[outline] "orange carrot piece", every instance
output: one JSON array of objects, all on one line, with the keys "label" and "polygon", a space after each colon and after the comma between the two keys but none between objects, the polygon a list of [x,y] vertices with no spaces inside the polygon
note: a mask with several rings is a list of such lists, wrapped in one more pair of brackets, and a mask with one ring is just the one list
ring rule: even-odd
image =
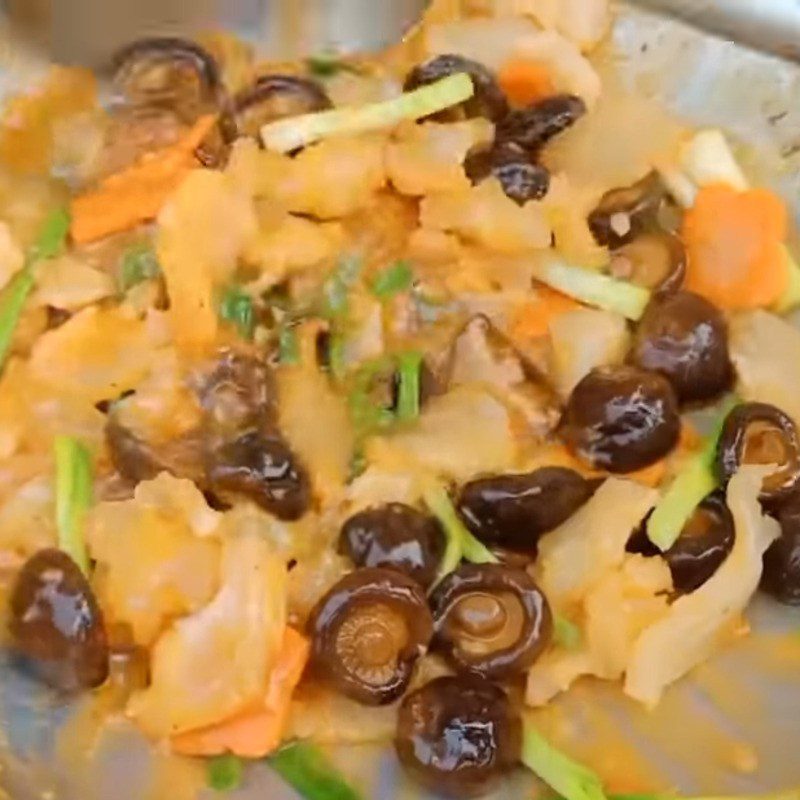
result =
[{"label": "orange carrot piece", "polygon": [[521,58],[514,58],[505,63],[501,68],[498,74],[498,82],[513,106],[525,106],[555,94],[556,90],[549,71],[547,65],[537,60]]},{"label": "orange carrot piece", "polygon": [[788,217],[785,205],[777,195],[766,189],[737,190],[724,184],[711,184],[701,189],[692,208],[687,211],[683,222],[682,235],[688,254],[686,288],[705,297],[720,307],[731,310],[767,307],[776,301],[787,287],[790,275],[790,267],[782,245],[787,235]]},{"label": "orange carrot piece", "polygon": [[550,321],[562,314],[582,307],[580,303],[569,297],[544,285],[536,285],[536,298],[519,306],[513,314],[509,330],[512,339],[519,340],[532,339],[547,335]]},{"label": "orange carrot piece", "polygon": [[250,759],[263,758],[280,746],[289,716],[292,693],[299,682],[309,657],[310,647],[308,640],[292,628],[287,626],[278,660],[270,674],[267,692],[261,706],[214,725],[172,737],[171,748],[174,753],[190,756],[214,756],[229,752],[240,757]]},{"label": "orange carrot piece", "polygon": [[166,201],[187,174],[196,164],[194,153],[214,125],[216,118],[212,114],[200,118],[186,136],[174,145],[146,155],[133,165],[105,179],[95,190],[73,199],[71,206],[71,236],[76,243],[88,243],[132,228],[157,216]]}]

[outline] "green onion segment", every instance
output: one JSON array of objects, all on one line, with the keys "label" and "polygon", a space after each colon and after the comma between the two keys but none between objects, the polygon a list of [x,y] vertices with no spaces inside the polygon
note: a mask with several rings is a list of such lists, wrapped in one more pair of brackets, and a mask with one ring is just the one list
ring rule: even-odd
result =
[{"label": "green onion segment", "polygon": [[86,448],[75,438],[68,436],[58,436],[55,441],[56,495],[56,517],[59,547],[71,557],[84,573],[88,573],[89,563],[85,539],[84,522],[86,513],[91,505],[93,489],[91,456]]},{"label": "green onion segment", "polygon": [[389,128],[404,120],[415,120],[443,110],[469,99],[474,93],[474,84],[467,73],[458,73],[390,100],[358,107],[349,107],[314,113],[268,123],[261,128],[261,137],[266,149],[286,153],[333,135],[352,134]]},{"label": "green onion segment", "polygon": [[253,338],[255,327],[255,317],[252,298],[238,286],[234,285],[226,289],[219,302],[219,314],[222,319],[234,325],[242,338],[249,340]]},{"label": "green onion segment", "polygon": [[445,488],[441,484],[432,483],[425,490],[423,496],[426,504],[431,512],[439,521],[445,533],[446,545],[439,572],[439,579],[454,571],[458,566],[462,558],[473,563],[497,563],[499,559],[468,531],[461,521]]},{"label": "green onion segment", "polygon": [[536,279],[552,288],[585,304],[616,313],[634,321],[640,319],[651,297],[650,293],[647,289],[596,271],[572,265],[557,259],[544,259],[535,265],[533,274]]},{"label": "green onion segment", "polygon": [[669,549],[677,540],[684,526],[702,500],[717,487],[718,482],[714,467],[718,441],[726,418],[734,406],[735,402],[725,404],[702,448],[699,452],[687,460],[657,504],[647,523],[647,535],[651,542],[663,552]]},{"label": "green onion segment", "polygon": [[549,743],[536,729],[529,719],[524,718],[523,730],[522,763],[565,800],[607,800],[600,777],[588,768],[574,761]]},{"label": "green onion segment", "polygon": [[63,248],[69,231],[70,217],[65,208],[58,208],[47,216],[35,241],[27,253],[22,270],[14,276],[0,296],[0,369],[4,364],[13,339],[13,335],[28,298],[34,286],[33,267],[40,261],[55,257]]},{"label": "green onion segment", "polygon": [[318,747],[306,742],[295,742],[284,747],[269,758],[267,763],[305,800],[363,800],[362,795],[351,786]]},{"label": "green onion segment", "polygon": [[243,779],[243,764],[240,758],[230,753],[212,758],[207,762],[206,769],[207,783],[208,787],[218,792],[232,791],[240,787]]},{"label": "green onion segment", "polygon": [[399,355],[397,370],[399,378],[399,384],[397,406],[397,417],[399,421],[406,422],[418,418],[420,411],[420,386],[423,357],[419,351],[407,351]]},{"label": "green onion segment", "polygon": [[124,253],[120,268],[119,283],[121,291],[124,292],[146,280],[157,277],[160,273],[160,266],[155,251],[149,243],[140,243],[133,246]]},{"label": "green onion segment", "polygon": [[411,266],[407,261],[399,260],[377,273],[371,282],[371,292],[379,299],[383,301],[390,299],[396,295],[407,291],[411,288],[414,278]]}]

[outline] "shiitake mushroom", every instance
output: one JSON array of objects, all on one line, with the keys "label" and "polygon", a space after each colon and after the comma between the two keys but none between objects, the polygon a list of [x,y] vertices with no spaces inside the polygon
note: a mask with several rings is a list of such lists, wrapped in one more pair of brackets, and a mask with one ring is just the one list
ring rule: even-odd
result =
[{"label": "shiitake mushroom", "polygon": [[440,122],[451,122],[467,118],[484,117],[495,122],[505,117],[508,112],[507,100],[494,75],[488,68],[478,62],[453,54],[443,54],[415,67],[408,73],[403,86],[404,91],[410,91],[436,82],[446,77],[459,73],[467,73],[472,80],[475,90],[474,95],[463,103],[432,115],[428,118]]},{"label": "shiitake mushroom", "polygon": [[770,547],[764,555],[761,588],[785,605],[800,606],[800,498],[795,497],[778,511],[777,518],[781,527],[781,535]]},{"label": "shiitake mushroom", "polygon": [[281,520],[290,521],[299,520],[308,510],[311,503],[311,488],[309,476],[303,466],[280,434],[250,430],[235,438],[223,441],[208,449],[206,456],[206,474],[210,490],[222,500],[246,497]]},{"label": "shiitake mushroom", "polygon": [[505,774],[519,763],[522,743],[522,726],[520,716],[502,689],[483,679],[472,676],[443,676],[433,680],[406,696],[399,709],[395,746],[400,762],[418,781],[435,792],[454,797],[472,797],[486,792]]},{"label": "shiitake mushroom", "polygon": [[643,233],[655,227],[658,214],[666,196],[666,192],[660,178],[657,173],[652,172],[630,186],[614,189],[604,194],[598,205],[588,216],[588,225],[598,243],[616,249],[632,241]]},{"label": "shiitake mushroom", "polygon": [[650,302],[636,329],[630,356],[631,362],[642,369],[658,372],[668,379],[681,402],[711,401],[729,389],[733,379],[733,369],[728,352],[728,328],[723,314],[705,298],[687,291],[678,292],[657,296]]},{"label": "shiitake mushroom", "polygon": [[548,645],[552,631],[552,616],[547,600],[527,572],[499,564],[464,564],[443,579],[430,597],[435,630],[432,648],[442,652],[460,672],[495,680],[504,680],[526,672]]},{"label": "shiitake mushroom", "polygon": [[170,37],[160,37],[134,41],[116,54],[112,64],[114,89],[127,104],[134,106],[158,106],[172,109],[190,117],[196,115],[199,109],[214,107],[218,104],[222,90],[222,84],[218,66],[212,55],[198,44],[185,39]]},{"label": "shiitake mushroom", "polygon": [[348,556],[359,567],[379,567],[397,570],[407,574],[424,587],[430,586],[436,576],[445,547],[445,537],[441,526],[435,518],[403,503],[389,503],[363,510],[350,517],[342,527],[339,543],[339,552]]},{"label": "shiitake mushroom", "polygon": [[703,500],[683,527],[679,537],[670,549],[663,554],[670,568],[675,590],[683,595],[693,592],[707,582],[724,562],[732,550],[735,539],[735,529],[732,515],[726,504],[724,493],[720,491],[715,491]]},{"label": "shiitake mushroom", "polygon": [[677,398],[668,381],[659,374],[630,366],[596,367],[575,386],[567,402],[559,428],[559,435],[570,450],[589,465],[615,473],[628,473],[644,468],[666,456],[677,443],[680,431],[680,420]]},{"label": "shiitake mushroom", "polygon": [[312,611],[307,624],[307,630],[312,642],[311,664],[316,674],[343,694],[365,705],[381,705],[390,703],[400,697],[408,686],[414,664],[427,647],[433,631],[433,622],[423,589],[411,578],[395,570],[379,568],[361,568],[345,576],[320,600]]},{"label": "shiitake mushroom", "polygon": [[197,394],[203,409],[205,427],[216,435],[223,436],[271,426],[276,422],[276,392],[273,375],[266,361],[254,354],[226,349],[219,352],[210,370],[202,374],[196,381]]},{"label": "shiitake mushroom", "polygon": [[562,94],[548,97],[524,108],[512,110],[498,122],[496,130],[496,140],[501,143],[514,143],[531,154],[537,154],[545,144],[569,128],[587,112],[585,102],[578,96]]},{"label": "shiitake mushroom", "polygon": [[108,675],[108,647],[103,616],[91,587],[78,566],[65,552],[55,549],[44,549],[33,555],[22,567],[13,586],[10,601],[10,629],[14,650],[39,679],[61,692],[72,692],[94,688],[103,683]]},{"label": "shiitake mushroom", "polygon": [[474,186],[491,177],[497,178],[506,195],[520,206],[531,200],[539,200],[546,196],[550,186],[550,173],[546,167],[535,162],[529,153],[519,145],[513,142],[495,142],[489,145],[479,145],[468,152],[464,162],[464,171]]},{"label": "shiitake mushroom", "polygon": [[625,280],[652,291],[656,296],[679,290],[685,279],[687,258],[684,245],[676,235],[665,231],[654,230],[641,233],[632,240],[611,251],[610,274],[619,279]]},{"label": "shiitake mushroom", "polygon": [[285,118],[326,110],[332,108],[332,102],[322,86],[313,79],[291,75],[270,74],[259,77],[253,86],[240,92],[233,100],[233,113],[238,134],[258,138],[262,126],[270,122]]},{"label": "shiitake mushroom", "polygon": [[769,404],[752,402],[738,405],[732,409],[726,418],[718,442],[716,457],[716,469],[719,480],[724,484],[731,478],[742,464],[778,465],[776,471],[764,477],[760,498],[762,504],[771,509],[777,508],[794,494],[800,483],[800,442],[796,425],[790,417],[778,408]]},{"label": "shiitake mushroom", "polygon": [[458,511],[467,528],[486,545],[535,552],[541,535],[557,527],[573,514],[594,493],[591,483],[578,473],[568,468],[554,466],[541,468],[528,473],[490,476],[472,480],[461,488],[457,502]]}]

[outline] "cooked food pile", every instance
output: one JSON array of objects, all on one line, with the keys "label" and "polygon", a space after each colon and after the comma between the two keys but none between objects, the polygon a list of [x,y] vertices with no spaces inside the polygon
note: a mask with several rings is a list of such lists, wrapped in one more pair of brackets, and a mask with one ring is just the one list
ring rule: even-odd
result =
[{"label": "cooked food pile", "polygon": [[545,705],[584,675],[619,682],[624,693],[648,706],[735,635],[759,586],[783,603],[800,605],[800,333],[783,316],[800,302],[800,269],[787,248],[788,210],[773,191],[750,186],[722,132],[689,130],[621,85],[601,44],[611,23],[605,0],[434,5],[420,28],[386,54],[346,61],[327,54],[299,64],[264,63],[229,35],[134,42],[115,59],[110,82],[75,68],[54,67],[40,84],[9,100],[0,124],[0,546],[9,645],[23,667],[61,694],[114,691],[114,709],[176,754],[211,758],[211,786],[227,789],[240,779],[236,759],[265,759],[306,797],[357,797],[312,746],[333,706],[335,742],[381,740],[389,706],[399,760],[424,786],[457,797],[480,795],[522,763],[567,800],[602,800],[610,787],[543,738],[524,708]]}]

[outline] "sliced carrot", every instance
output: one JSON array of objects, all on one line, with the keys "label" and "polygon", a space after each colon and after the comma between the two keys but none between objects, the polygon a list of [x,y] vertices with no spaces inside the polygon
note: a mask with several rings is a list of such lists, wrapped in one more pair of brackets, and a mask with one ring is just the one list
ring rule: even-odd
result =
[{"label": "sliced carrot", "polygon": [[536,298],[519,305],[513,314],[509,330],[511,337],[516,340],[525,340],[547,335],[549,323],[555,318],[566,312],[581,308],[581,304],[566,295],[542,285],[536,285]]},{"label": "sliced carrot", "polygon": [[688,260],[686,288],[703,296],[722,308],[733,310],[768,307],[779,298],[789,283],[790,269],[783,244],[787,234],[788,220],[786,206],[778,196],[766,189],[737,190],[725,184],[711,184],[701,189],[692,208],[688,210],[684,218],[682,236],[687,249]]},{"label": "sliced carrot", "polygon": [[557,93],[547,65],[539,60],[520,58],[513,58],[505,63],[501,68],[498,74],[498,82],[513,106],[525,106]]},{"label": "sliced carrot", "polygon": [[261,706],[214,725],[172,737],[171,748],[174,753],[190,756],[211,756],[229,753],[248,759],[262,758],[280,747],[288,719],[293,691],[299,682],[309,657],[310,645],[308,640],[291,627],[286,627],[281,651],[277,662],[270,674],[267,691]]},{"label": "sliced carrot", "polygon": [[105,179],[95,190],[75,198],[71,205],[71,236],[76,243],[86,243],[133,228],[156,217],[166,201],[189,171],[198,164],[193,153],[211,130],[216,119],[212,114],[200,118],[186,136],[174,145],[146,155],[132,166]]}]

